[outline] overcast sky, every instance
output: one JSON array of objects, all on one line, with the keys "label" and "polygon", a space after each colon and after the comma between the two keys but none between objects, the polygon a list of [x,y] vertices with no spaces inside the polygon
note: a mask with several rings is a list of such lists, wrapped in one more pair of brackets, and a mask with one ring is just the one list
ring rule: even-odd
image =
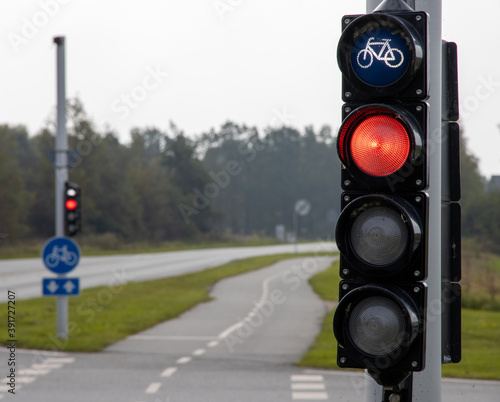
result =
[{"label": "overcast sky", "polygon": [[[55,48],[51,39],[58,35],[65,36],[67,45],[67,97],[80,97],[89,115],[98,125],[110,124],[124,143],[130,141],[130,128],[152,126],[166,131],[171,120],[188,135],[198,134],[220,126],[227,120],[262,127],[286,124],[301,128],[311,124],[317,129],[326,124],[337,130],[340,123],[340,73],[335,59],[342,14],[365,13],[365,0],[146,0],[137,1],[69,0],[1,0],[0,5],[1,54],[3,59],[0,77],[0,123],[27,125],[30,134],[36,134],[54,113],[56,101]],[[496,42],[500,13],[500,0],[443,0],[443,38],[458,43],[461,108],[461,123],[473,153],[480,158],[481,173],[487,176],[500,173],[500,51]]]}]

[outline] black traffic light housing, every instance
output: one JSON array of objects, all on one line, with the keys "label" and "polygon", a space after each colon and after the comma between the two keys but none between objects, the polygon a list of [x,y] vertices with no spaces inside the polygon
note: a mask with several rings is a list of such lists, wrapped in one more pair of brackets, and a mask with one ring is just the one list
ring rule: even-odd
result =
[{"label": "black traffic light housing", "polygon": [[[419,371],[423,369],[425,365],[425,335],[425,320],[419,319],[422,313],[421,309],[426,307],[426,286],[422,283],[398,285],[389,285],[367,284],[345,280],[340,283],[339,295],[340,299],[334,319],[333,326],[334,332],[339,344],[337,355],[337,362],[339,367],[360,368],[366,368],[374,372],[382,372],[388,369],[392,373]],[[375,314],[382,311],[388,315],[393,315],[391,325],[399,324],[396,331],[377,320]],[[363,327],[366,331],[356,332],[353,322],[364,320],[372,322],[370,326]],[[385,337],[386,340],[378,343],[369,344],[370,338]],[[402,379],[395,375],[393,384],[382,384],[387,385],[397,385]],[[377,310],[369,311],[372,300]]]},{"label": "black traffic light housing", "polygon": [[[425,56],[427,43],[427,14],[423,12],[413,12],[399,11],[389,13],[374,13],[362,15],[347,15],[342,18],[342,27],[343,31],[337,51],[337,59],[342,75],[342,97],[343,101],[368,100],[375,98],[404,99],[424,99],[428,97],[427,60]],[[368,72],[368,67],[374,66],[374,61],[384,61],[378,64],[375,72]],[[398,41],[398,49],[391,46],[391,41]],[[394,72],[399,69],[395,68],[402,61],[401,71]]]},{"label": "black traffic light housing", "polygon": [[442,242],[442,252],[441,271],[442,279],[441,294],[442,310],[441,314],[442,322],[442,364],[461,362],[461,287],[458,283],[461,279],[461,207],[459,202],[461,198],[460,145],[460,127],[456,122],[459,118],[458,73],[458,56],[457,45],[452,42],[442,41],[443,74],[442,81],[442,204],[441,212]]},{"label": "black traffic light housing", "polygon": [[[340,275],[343,279],[360,280],[371,280],[389,282],[411,282],[424,280],[427,276],[427,250],[426,246],[427,242],[425,228],[427,216],[428,201],[426,193],[408,193],[398,195],[388,194],[377,194],[351,193],[345,192],[341,203],[342,211],[337,223],[336,232],[337,245],[341,254],[340,259]],[[386,231],[392,225],[394,241],[390,242],[384,242],[384,228],[375,224],[371,228],[363,217],[364,214],[372,214],[371,219],[376,219],[373,212],[376,208],[385,221]],[[372,236],[362,235],[368,230],[372,231]]]},{"label": "black traffic light housing", "polygon": [[[337,138],[338,151],[343,167],[341,173],[342,189],[352,191],[358,191],[384,189],[389,191],[404,190],[420,191],[428,188],[427,155],[427,145],[428,107],[425,102],[385,103],[367,103],[356,102],[343,105],[342,114],[343,122]],[[361,126],[372,116],[386,116],[389,123],[398,124],[402,135],[407,137],[408,150],[405,154],[401,148],[396,151],[401,153],[399,167],[389,174],[377,175],[372,172],[368,172],[359,166],[353,153],[353,139],[357,134],[357,130],[362,132],[367,128]],[[379,158],[385,160],[383,153]],[[381,144],[381,148],[388,144]],[[370,163],[373,163],[373,155]]]},{"label": "black traffic light housing", "polygon": [[64,195],[64,203],[63,207],[64,213],[64,228],[66,236],[71,237],[81,232],[81,191],[80,187],[76,184],[71,182],[65,182]]},{"label": "black traffic light housing", "polygon": [[343,122],[337,138],[337,150],[342,163],[342,210],[336,227],[336,240],[340,253],[340,276],[339,303],[334,316],[333,329],[338,342],[338,365],[343,368],[364,368],[382,386],[395,388],[408,381],[412,372],[425,369],[425,355],[427,287],[422,281],[427,278],[428,220],[428,154],[429,149],[428,130],[429,111],[426,101],[429,95],[427,68],[428,14],[409,10],[405,8],[390,11],[386,10],[364,15],[345,15],[342,20],[342,34],[337,51],[338,64],[342,73]]}]

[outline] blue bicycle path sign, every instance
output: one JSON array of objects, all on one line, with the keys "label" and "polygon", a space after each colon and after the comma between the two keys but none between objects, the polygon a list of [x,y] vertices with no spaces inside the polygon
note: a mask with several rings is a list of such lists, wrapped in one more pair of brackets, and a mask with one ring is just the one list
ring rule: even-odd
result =
[{"label": "blue bicycle path sign", "polygon": [[48,269],[57,274],[64,274],[69,272],[77,266],[80,258],[80,250],[78,244],[70,238],[64,237],[53,237],[48,240],[43,247],[41,255],[43,263]]}]

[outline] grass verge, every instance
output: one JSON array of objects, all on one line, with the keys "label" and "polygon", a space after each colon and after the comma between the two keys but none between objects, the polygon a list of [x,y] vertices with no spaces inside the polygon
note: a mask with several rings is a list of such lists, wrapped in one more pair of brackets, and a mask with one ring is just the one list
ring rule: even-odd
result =
[{"label": "grass verge", "polygon": [[[121,240],[113,234],[109,233],[90,236],[82,236],[77,239],[83,255],[87,256],[92,255],[107,255],[149,253],[200,249],[230,247],[240,247],[274,245],[283,244],[272,238],[252,237],[235,237],[216,240],[208,238],[201,238],[183,241],[167,241],[154,243],[140,242],[125,242]],[[13,245],[5,244],[0,244],[0,259],[27,258],[36,258],[40,256],[41,250],[46,240],[33,240]]]},{"label": "grass verge", "polygon": [[[98,351],[130,335],[146,329],[159,323],[176,317],[201,302],[210,300],[209,290],[218,280],[268,266],[279,260],[313,255],[311,252],[302,254],[288,254],[258,257],[236,261],[200,272],[146,282],[120,284],[83,290],[79,297],[69,297],[69,340],[61,340],[56,338],[56,300],[51,297],[16,301],[16,332],[17,346],[21,348],[91,352]],[[7,344],[7,305],[3,303],[0,307],[0,333],[5,335],[0,338],[0,344]]]},{"label": "grass verge", "polygon": [[[457,364],[442,365],[442,375],[448,377],[491,379],[499,380],[500,376],[500,360],[497,353],[500,349],[500,312],[466,309],[462,309],[462,361]],[[332,329],[334,309],[325,317],[320,334],[308,352],[299,363],[300,366],[337,369],[337,344]],[[340,279],[338,275],[338,262],[334,262],[330,268],[312,277],[310,281],[311,285],[321,298],[327,301],[338,301],[338,283]]]}]

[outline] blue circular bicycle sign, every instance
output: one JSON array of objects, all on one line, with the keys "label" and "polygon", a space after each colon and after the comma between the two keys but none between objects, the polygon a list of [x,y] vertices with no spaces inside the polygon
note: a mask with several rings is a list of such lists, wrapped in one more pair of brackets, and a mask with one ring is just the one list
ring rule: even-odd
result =
[{"label": "blue circular bicycle sign", "polygon": [[44,264],[48,269],[57,274],[64,274],[69,272],[77,266],[80,258],[80,250],[78,244],[74,241],[65,237],[53,237],[47,241],[42,249],[41,257]]},{"label": "blue circular bicycle sign", "polygon": [[366,32],[358,38],[354,44],[351,56],[351,62],[355,72],[361,80],[368,84],[380,87],[390,85],[396,82],[405,72],[410,58],[408,46],[404,38],[392,29],[386,28],[382,28],[375,30]]}]

